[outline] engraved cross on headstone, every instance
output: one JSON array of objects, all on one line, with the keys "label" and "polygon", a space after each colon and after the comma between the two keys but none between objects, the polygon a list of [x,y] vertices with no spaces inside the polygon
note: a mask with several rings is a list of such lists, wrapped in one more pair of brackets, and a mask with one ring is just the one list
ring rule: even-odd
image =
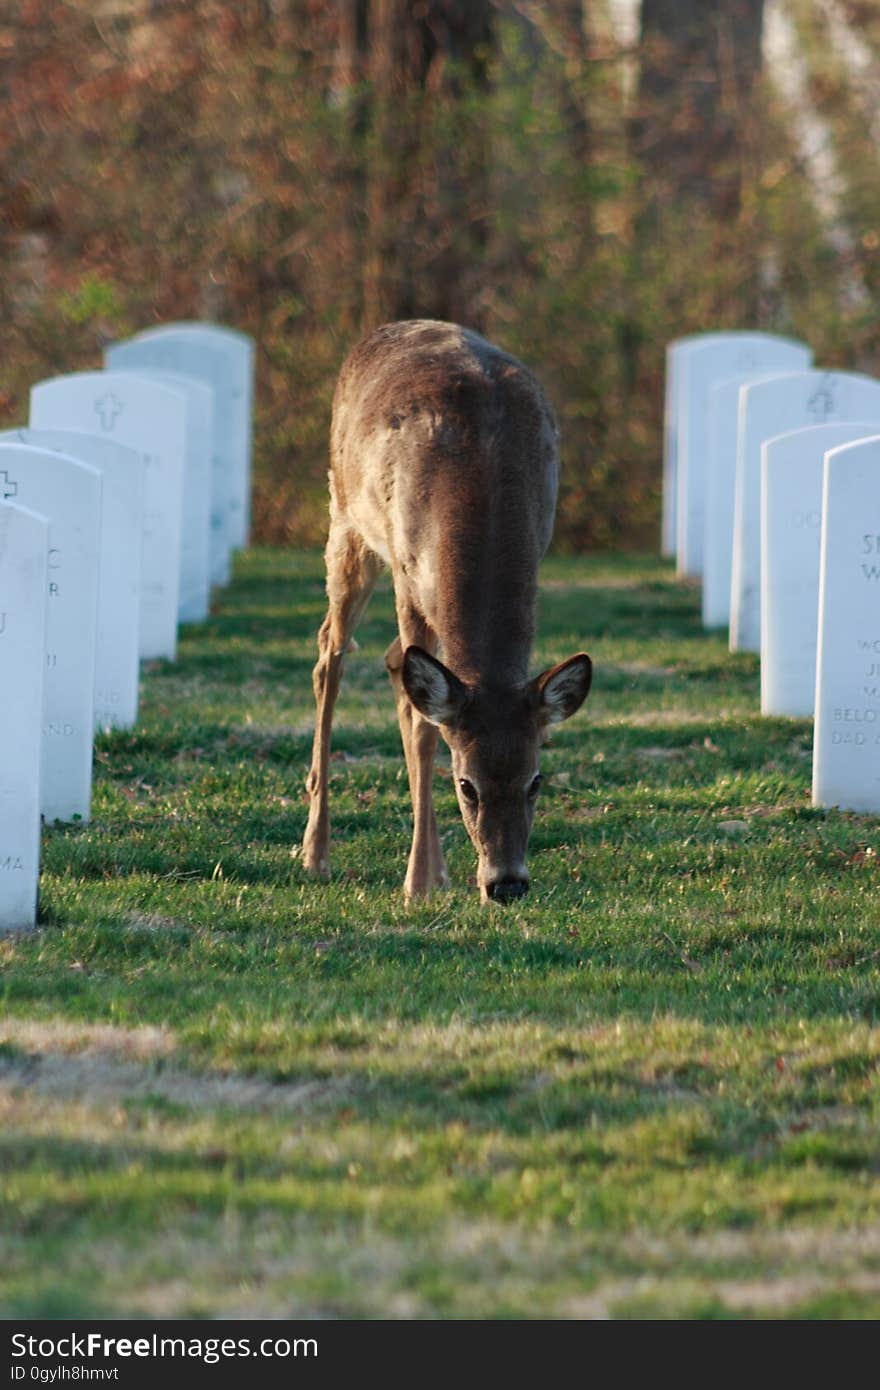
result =
[{"label": "engraved cross on headstone", "polygon": [[113,429],[117,416],[123,411],[123,405],[111,391],[104,396],[95,401],[94,408],[100,419],[102,430],[109,432]]},{"label": "engraved cross on headstone", "polygon": [[835,410],[834,394],[830,386],[824,384],[819,386],[809,399],[807,403],[807,409],[814,417],[818,423],[823,423]]},{"label": "engraved cross on headstone", "polygon": [[17,482],[10,479],[8,472],[4,470],[0,470],[0,494],[5,501],[16,496],[18,491],[18,486]]}]

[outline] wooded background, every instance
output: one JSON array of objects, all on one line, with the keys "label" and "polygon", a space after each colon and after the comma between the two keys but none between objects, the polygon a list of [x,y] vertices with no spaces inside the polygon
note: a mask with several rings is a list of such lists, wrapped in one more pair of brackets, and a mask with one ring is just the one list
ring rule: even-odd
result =
[{"label": "wooded background", "polygon": [[874,367],[880,338],[871,298],[878,276],[880,209],[875,148],[859,88],[824,33],[832,7],[869,48],[880,53],[876,6],[791,0],[785,16],[809,72],[805,99],[838,145],[835,189],[821,189],[803,140],[804,110],[762,59],[763,0],[645,0],[633,5],[607,0],[0,0],[0,332],[0,425],[24,422],[29,384],[44,376],[98,365],[104,344],[163,318],[214,317],[252,333],[259,344],[255,528],[259,540],[319,543],[325,532],[328,407],[339,363],[356,338],[382,321],[411,315],[450,318],[477,328],[522,357],[541,375],[560,417],[565,467],[556,542],[567,548],[656,545],[658,535],[663,352],[667,340],[689,331],[752,326],[804,336],[828,364]]}]

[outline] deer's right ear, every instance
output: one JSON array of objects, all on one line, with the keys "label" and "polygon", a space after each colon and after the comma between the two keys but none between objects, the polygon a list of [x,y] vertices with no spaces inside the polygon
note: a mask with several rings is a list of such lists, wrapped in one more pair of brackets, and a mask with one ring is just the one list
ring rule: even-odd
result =
[{"label": "deer's right ear", "polygon": [[592,677],[592,663],[587,653],[581,653],[542,673],[532,684],[532,688],[538,703],[540,722],[546,727],[564,721],[577,711],[589,693]]},{"label": "deer's right ear", "polygon": [[438,660],[420,647],[410,645],[404,655],[402,674],[404,687],[414,707],[431,723],[453,725],[460,714],[467,696],[466,686]]}]

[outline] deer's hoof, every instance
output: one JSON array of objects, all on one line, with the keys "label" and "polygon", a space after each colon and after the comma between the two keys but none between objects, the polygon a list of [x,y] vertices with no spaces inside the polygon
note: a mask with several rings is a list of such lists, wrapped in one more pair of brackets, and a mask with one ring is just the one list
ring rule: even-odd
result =
[{"label": "deer's hoof", "polygon": [[306,871],[310,877],[316,880],[326,882],[330,880],[330,872],[329,865],[326,860],[318,863],[312,864],[304,860]]},{"label": "deer's hoof", "polygon": [[404,882],[404,900],[406,905],[426,898],[430,890],[430,886],[424,875],[417,875],[408,873]]},{"label": "deer's hoof", "polygon": [[448,890],[450,886],[448,875],[444,871],[442,875],[432,876],[429,880],[423,881],[407,880],[404,885],[404,899],[406,904],[422,901],[428,898],[432,892],[439,890]]},{"label": "deer's hoof", "polygon": [[305,870],[311,877],[325,881],[330,878],[329,855],[327,849],[315,845],[307,836],[303,842],[300,857],[301,862]]}]

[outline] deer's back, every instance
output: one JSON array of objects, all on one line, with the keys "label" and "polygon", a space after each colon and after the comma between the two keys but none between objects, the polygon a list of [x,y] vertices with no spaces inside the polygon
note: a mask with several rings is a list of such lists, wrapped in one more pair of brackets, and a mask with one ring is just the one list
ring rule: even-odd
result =
[{"label": "deer's back", "polygon": [[387,324],[361,342],[344,363],[335,394],[331,440],[331,482],[337,511],[393,569],[397,589],[408,585],[413,601],[439,637],[442,648],[464,675],[489,672],[502,679],[524,679],[533,631],[538,564],[552,536],[558,475],[557,432],[552,412],[535,377],[521,363],[469,330],[432,320]]},{"label": "deer's back", "polygon": [[443,641],[445,627],[460,631],[470,609],[479,608],[484,624],[496,619],[509,623],[512,610],[522,615],[523,637],[530,643],[537,567],[552,535],[558,474],[557,433],[553,416],[537,380],[523,365],[469,330],[431,320],[387,324],[361,342],[344,363],[335,394],[331,440],[331,481],[337,510],[394,569],[396,582],[410,582],[425,615]]}]

